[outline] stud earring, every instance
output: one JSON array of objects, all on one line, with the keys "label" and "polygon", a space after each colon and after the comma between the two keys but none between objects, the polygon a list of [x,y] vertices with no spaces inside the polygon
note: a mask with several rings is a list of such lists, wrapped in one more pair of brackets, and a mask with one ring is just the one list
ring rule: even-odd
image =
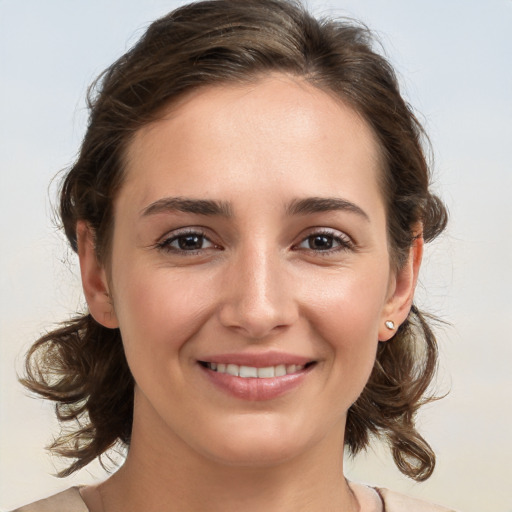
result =
[{"label": "stud earring", "polygon": [[385,326],[390,330],[394,330],[395,328],[395,323],[393,321],[389,320],[385,322]]}]

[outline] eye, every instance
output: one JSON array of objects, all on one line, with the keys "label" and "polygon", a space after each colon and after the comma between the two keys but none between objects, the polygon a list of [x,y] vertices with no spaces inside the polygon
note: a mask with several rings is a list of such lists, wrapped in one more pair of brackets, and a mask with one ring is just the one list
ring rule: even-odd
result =
[{"label": "eye", "polygon": [[353,249],[353,243],[347,235],[337,231],[334,232],[330,231],[322,231],[320,232],[316,232],[311,234],[301,241],[296,247],[300,249],[304,249],[317,252],[332,252],[340,250]]},{"label": "eye", "polygon": [[187,232],[182,232],[173,234],[157,244],[158,248],[169,252],[186,253],[197,253],[204,250],[216,247],[214,243],[208,239],[203,232],[189,231]]}]

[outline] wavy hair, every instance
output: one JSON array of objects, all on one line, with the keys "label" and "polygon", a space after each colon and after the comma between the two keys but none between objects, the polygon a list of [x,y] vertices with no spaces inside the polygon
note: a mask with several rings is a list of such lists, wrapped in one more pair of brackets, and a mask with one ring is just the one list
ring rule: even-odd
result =
[{"label": "wavy hair", "polygon": [[[393,264],[399,269],[406,259],[418,225],[422,225],[425,242],[434,239],[446,226],[447,214],[442,202],[429,191],[430,171],[422,146],[426,137],[410,106],[402,98],[394,71],[386,59],[377,51],[371,32],[364,26],[344,19],[314,18],[299,2],[286,0],[207,0],[186,5],[153,22],[138,43],[101,74],[88,91],[89,123],[77,160],[65,175],[60,194],[60,218],[71,247],[77,251],[76,221],[84,220],[94,229],[98,260],[108,262],[113,225],[113,202],[123,182],[125,152],[136,130],[162,116],[162,111],[185,93],[212,84],[251,82],[273,71],[300,77],[351,106],[372,127],[382,151],[382,190],[386,204],[389,247]],[[85,312],[37,340],[27,354],[23,384],[32,391],[56,403],[57,416],[64,430],[50,448],[73,461],[59,476],[70,475],[118,443],[129,446],[132,422],[134,382],[125,358],[119,329],[106,329]],[[416,480],[428,479],[435,466],[435,454],[415,428],[415,415],[419,407],[431,398],[427,394],[437,366],[437,342],[425,316],[414,306],[390,342],[379,344],[374,369],[362,394],[348,411],[345,444],[353,455],[367,446],[373,434],[386,440],[401,472]]]}]

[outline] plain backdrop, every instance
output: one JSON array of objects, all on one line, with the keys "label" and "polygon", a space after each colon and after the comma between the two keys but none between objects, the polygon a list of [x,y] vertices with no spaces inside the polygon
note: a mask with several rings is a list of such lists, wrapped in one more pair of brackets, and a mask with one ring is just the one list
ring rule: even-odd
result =
[{"label": "plain backdrop", "polygon": [[[401,476],[380,444],[347,465],[347,476],[450,505],[466,512],[512,512],[512,412],[511,331],[512,313],[512,1],[508,0],[322,0],[308,2],[316,14],[341,14],[360,19],[376,31],[399,74],[404,93],[429,131],[434,149],[435,187],[450,208],[451,220],[447,234],[427,248],[418,297],[418,304],[450,324],[438,328],[442,362],[438,382],[441,391],[451,391],[446,399],[429,406],[420,416],[422,431],[438,453],[438,467],[431,480],[417,485]],[[52,178],[75,159],[87,118],[84,101],[87,85],[108,65],[138,39],[150,21],[182,3],[169,0],[0,0],[0,360],[0,509],[6,510],[76,484],[105,476],[97,463],[64,481],[51,476],[60,461],[49,458],[43,448],[57,431],[51,405],[27,396],[15,378],[22,365],[24,351],[46,329],[83,308],[75,259],[52,221],[52,207],[58,182]]]}]

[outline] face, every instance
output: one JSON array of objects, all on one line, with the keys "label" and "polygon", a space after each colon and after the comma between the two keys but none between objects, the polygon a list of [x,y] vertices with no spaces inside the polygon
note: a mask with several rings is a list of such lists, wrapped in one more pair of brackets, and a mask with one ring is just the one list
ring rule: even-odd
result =
[{"label": "face", "polygon": [[[324,443],[341,448],[347,410],[364,388],[374,363],[377,343],[394,334],[385,328],[385,320],[403,321],[413,282],[411,273],[395,274],[389,261],[384,202],[379,186],[379,151],[373,134],[365,122],[347,106],[301,80],[277,75],[252,84],[204,88],[175,105],[163,119],[139,130],[128,149],[126,180],[115,202],[115,219],[110,269],[91,278],[87,270],[87,257],[82,250],[84,285],[92,314],[107,326],[120,326],[127,359],[136,382],[134,432],[150,432],[160,445],[230,464],[252,465],[276,463],[316,450]],[[114,308],[109,317],[102,316],[99,299],[87,286],[108,286]]]}]

